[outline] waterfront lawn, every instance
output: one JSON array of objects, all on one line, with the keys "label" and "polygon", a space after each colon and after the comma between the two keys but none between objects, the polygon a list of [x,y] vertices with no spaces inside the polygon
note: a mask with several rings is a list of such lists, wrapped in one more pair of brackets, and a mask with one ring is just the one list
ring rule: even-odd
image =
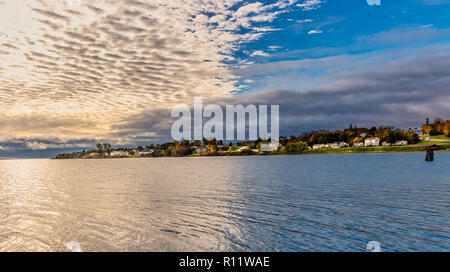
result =
[{"label": "waterfront lawn", "polygon": [[430,136],[431,139],[438,140],[446,140],[450,141],[450,137],[446,137],[445,135],[436,135],[434,136]]},{"label": "waterfront lawn", "polygon": [[310,149],[304,153],[308,154],[315,154],[338,153],[379,153],[402,152],[413,152],[424,151],[427,149],[423,147],[411,146],[380,146],[376,147],[350,147],[335,149],[330,149],[326,148],[322,149]]},{"label": "waterfront lawn", "polygon": [[445,146],[450,145],[450,141],[421,141],[417,144],[420,145],[434,145]]},{"label": "waterfront lawn", "polygon": [[446,140],[450,141],[450,137],[448,137],[444,135],[435,135],[431,136],[427,134],[425,134],[422,136],[419,137],[425,139],[429,137],[432,140]]},{"label": "waterfront lawn", "polygon": [[[414,145],[407,146],[389,146],[367,147],[351,147],[335,149],[330,149],[326,148],[322,149],[310,149],[304,153],[306,154],[325,154],[330,153],[328,154],[353,153],[381,153],[404,152],[424,152],[426,149],[426,147]],[[441,142],[437,144],[440,145],[443,150],[450,148],[450,142]],[[421,142],[419,144],[427,145],[436,144],[436,142],[425,143]]]}]

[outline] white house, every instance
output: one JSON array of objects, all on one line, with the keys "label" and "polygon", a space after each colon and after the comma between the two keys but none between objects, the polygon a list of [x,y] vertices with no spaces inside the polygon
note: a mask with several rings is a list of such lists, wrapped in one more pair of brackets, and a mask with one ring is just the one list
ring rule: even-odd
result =
[{"label": "white house", "polygon": [[261,151],[265,152],[269,152],[276,151],[278,150],[280,146],[278,141],[272,141],[274,142],[266,143],[261,143]]},{"label": "white house", "polygon": [[379,146],[380,144],[380,139],[377,137],[373,137],[365,139],[365,147],[375,146]]},{"label": "white house", "polygon": [[317,149],[326,148],[327,146],[323,144],[316,144],[312,146],[312,149]]},{"label": "white house", "polygon": [[402,140],[400,141],[396,141],[395,146],[404,146],[408,145],[408,141]]},{"label": "white house", "polygon": [[329,143],[325,146],[327,146],[327,148],[336,149],[340,148],[339,144],[337,143]]},{"label": "white house", "polygon": [[382,146],[391,146],[391,143],[389,143],[385,141],[383,143],[382,141]]},{"label": "white house", "polygon": [[320,144],[316,144],[312,146],[312,149],[316,149],[327,148],[336,149],[344,147],[348,147],[349,145],[347,143],[343,142],[335,142],[337,143]]},{"label": "white house", "polygon": [[345,142],[341,142],[337,143],[337,144],[339,148],[348,147],[349,145]]},{"label": "white house", "polygon": [[124,157],[128,156],[128,152],[124,151],[113,151],[110,156],[115,157]]},{"label": "white house", "polygon": [[248,146],[244,146],[240,148],[236,151],[239,152],[243,152],[247,150],[250,150],[250,147]]},{"label": "white house", "polygon": [[359,143],[355,143],[354,142],[353,147],[364,147],[364,143],[362,142],[357,142]]},{"label": "white house", "polygon": [[148,156],[154,153],[154,150],[150,150],[148,151],[141,151],[137,154],[140,156]]},{"label": "white house", "polygon": [[203,153],[207,151],[207,149],[203,147],[198,147],[195,151],[195,153],[199,154]]}]

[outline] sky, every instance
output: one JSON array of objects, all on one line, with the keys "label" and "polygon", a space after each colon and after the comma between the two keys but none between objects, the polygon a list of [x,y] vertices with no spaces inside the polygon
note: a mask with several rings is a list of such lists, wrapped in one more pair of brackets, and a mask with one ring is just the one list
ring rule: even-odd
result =
[{"label": "sky", "polygon": [[254,1],[226,0],[219,1],[183,0],[0,0],[0,157],[50,157],[59,153],[94,148],[96,142],[108,142],[115,146],[132,146],[171,141],[170,128],[175,120],[170,118],[171,107],[180,104],[193,105],[193,97],[203,97],[205,104],[249,104],[280,105],[280,134],[289,136],[316,129],[341,129],[351,124],[361,127],[388,125],[403,128],[419,128],[426,118],[450,118],[450,0],[381,0],[381,5],[369,5],[366,0],[288,0]]}]

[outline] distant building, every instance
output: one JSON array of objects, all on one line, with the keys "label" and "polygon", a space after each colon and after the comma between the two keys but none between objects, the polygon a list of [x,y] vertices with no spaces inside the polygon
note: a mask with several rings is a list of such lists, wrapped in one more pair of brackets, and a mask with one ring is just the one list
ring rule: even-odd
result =
[{"label": "distant building", "polygon": [[375,146],[379,146],[380,144],[380,139],[377,137],[373,137],[365,139],[365,144],[364,142],[365,147]]},{"label": "distant building", "polygon": [[141,151],[137,154],[140,156],[147,156],[151,155],[156,151],[152,150],[148,150],[150,151]]},{"label": "distant building", "polygon": [[124,157],[128,156],[128,152],[126,151],[113,151],[110,156],[115,157]]},{"label": "distant building", "polygon": [[206,152],[207,152],[207,148],[201,147],[197,148],[195,151],[195,153],[200,154]]},{"label": "distant building", "polygon": [[345,142],[340,142],[336,144],[339,146],[337,147],[342,148],[347,147],[350,145]]},{"label": "distant building", "polygon": [[316,144],[312,146],[312,149],[318,149],[325,148],[336,149],[344,147],[348,147],[349,145],[347,143],[343,142],[335,142],[337,143],[320,144]]},{"label": "distant building", "polygon": [[323,144],[316,144],[312,146],[313,149],[317,149],[326,148],[327,146]]},{"label": "distant building", "polygon": [[327,148],[336,149],[340,148],[339,144],[337,143],[329,143],[325,146],[327,146]]},{"label": "distant building", "polygon": [[383,143],[382,141],[382,146],[391,146],[391,143],[389,143],[385,141]]},{"label": "distant building", "polygon": [[226,150],[229,148],[224,145],[217,145],[216,148],[218,150]]},{"label": "distant building", "polygon": [[408,145],[408,141],[402,140],[400,141],[398,141],[393,145],[398,146],[404,146]]},{"label": "distant building", "polygon": [[354,143],[353,146],[354,147],[364,147],[364,143],[362,142],[356,142],[358,143]]},{"label": "distant building", "polygon": [[239,152],[243,152],[250,149],[250,147],[246,146],[244,146],[240,148],[236,151]]},{"label": "distant building", "polygon": [[275,142],[265,143],[261,143],[261,151],[266,152],[271,152],[276,151],[278,150],[280,146],[278,141],[273,141]]}]

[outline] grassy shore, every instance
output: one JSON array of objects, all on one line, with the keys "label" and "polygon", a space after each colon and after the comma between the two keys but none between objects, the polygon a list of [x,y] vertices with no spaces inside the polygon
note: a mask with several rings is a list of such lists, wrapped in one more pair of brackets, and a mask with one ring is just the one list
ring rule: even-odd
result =
[{"label": "grassy shore", "polygon": [[367,147],[351,147],[336,149],[325,149],[309,150],[305,153],[314,154],[339,153],[395,153],[416,152],[425,152],[427,148],[426,145],[431,145],[435,144],[440,146],[442,151],[450,148],[450,142],[440,142],[426,141],[422,141],[415,145],[401,146],[389,146]]},{"label": "grassy shore", "polygon": [[[380,147],[360,147],[356,148],[352,147],[336,149],[324,149],[308,150],[303,154],[332,154],[355,153],[396,153],[419,152],[425,152],[427,148],[426,147],[412,146],[384,146]],[[443,147],[443,150],[450,148],[450,144],[446,147]]]},{"label": "grassy shore", "polygon": [[426,135],[422,136],[424,138],[429,137],[433,140],[441,140],[450,141],[450,137],[446,137],[445,135],[437,135],[431,136]]},{"label": "grassy shore", "polygon": [[[430,145],[435,144],[441,146],[441,151],[449,151],[446,149],[450,149],[450,142],[427,142],[423,141],[416,145],[402,146],[389,146],[367,147],[350,147],[334,149],[327,148],[319,149],[309,149],[301,154],[340,154],[363,153],[404,153],[425,152],[427,149],[426,145]],[[281,151],[275,152],[269,154],[280,154],[278,155],[287,154],[292,154],[285,151]]]},{"label": "grassy shore", "polygon": [[[209,156],[231,156],[266,155],[297,155],[304,154],[302,155],[323,154],[357,154],[380,153],[424,153],[427,149],[427,147],[422,145],[411,145],[407,146],[389,146],[367,147],[350,147],[334,149],[325,148],[323,149],[309,149],[301,153],[293,153],[285,151],[266,152],[258,153],[244,153],[242,154],[234,152],[220,152],[212,154],[197,154],[189,155],[194,157]],[[450,143],[446,144],[440,144],[442,152],[449,151],[450,147]]]},{"label": "grassy shore", "polygon": [[[422,141],[415,145],[401,146],[389,146],[367,147],[349,147],[333,149],[329,148],[315,149],[309,149],[302,152],[296,153],[289,152],[285,150],[270,152],[262,152],[258,153],[249,151],[244,153],[236,152],[241,146],[233,147],[232,152],[225,151],[221,151],[213,153],[193,154],[180,157],[196,157],[219,156],[241,156],[264,155],[298,155],[302,154],[306,155],[311,154],[353,154],[376,153],[422,153],[426,151],[428,146],[433,145],[438,145],[441,147],[441,151],[445,152],[450,151],[450,141]],[[77,159],[99,159],[120,158],[118,157],[88,157],[84,156]],[[138,154],[133,156],[123,157],[124,158],[138,158]]]}]

